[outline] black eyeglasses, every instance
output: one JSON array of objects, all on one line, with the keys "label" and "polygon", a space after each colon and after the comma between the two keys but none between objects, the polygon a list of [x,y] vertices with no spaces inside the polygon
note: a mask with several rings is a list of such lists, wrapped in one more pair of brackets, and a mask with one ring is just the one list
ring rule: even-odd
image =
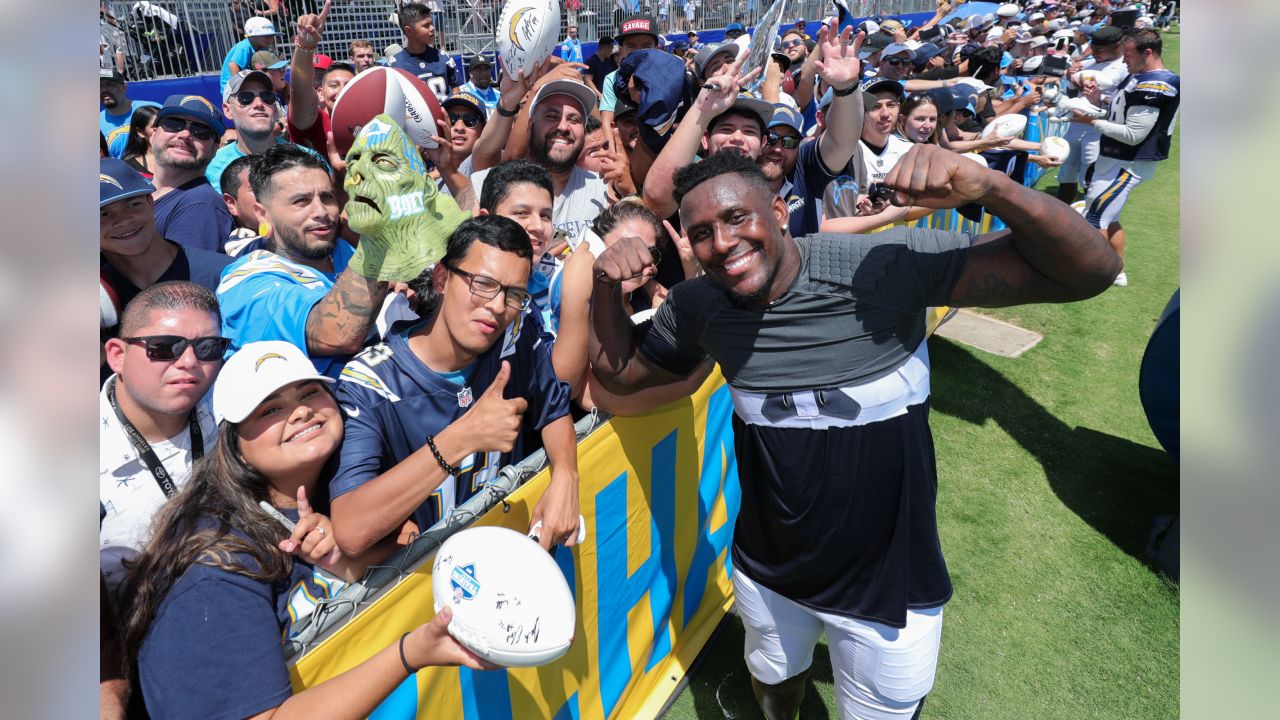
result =
[{"label": "black eyeglasses", "polygon": [[214,135],[214,131],[204,124],[175,117],[167,117],[157,122],[158,126],[166,132],[173,134],[181,133],[184,129],[188,129],[192,137],[198,140],[205,141],[213,139]]},{"label": "black eyeglasses", "polygon": [[913,62],[913,58],[907,57],[892,56],[884,58],[882,61],[892,66],[901,66],[909,64]]},{"label": "black eyeglasses", "polygon": [[155,335],[121,338],[125,342],[143,344],[148,358],[152,360],[172,361],[181,357],[189,345],[193,347],[198,360],[207,361],[221,360],[231,341],[226,337],[212,336],[191,339],[173,335]]},{"label": "black eyeglasses", "polygon": [[505,295],[506,305],[511,308],[523,311],[530,307],[532,299],[530,294],[525,289],[503,285],[494,279],[487,276],[473,274],[454,267],[446,265],[447,270],[467,280],[470,292],[474,295],[486,299],[493,299],[502,291]]},{"label": "black eyeglasses", "polygon": [[783,50],[802,45],[804,44],[804,41],[800,39],[795,39],[791,41],[782,42],[780,46]]},{"label": "black eyeglasses", "polygon": [[455,125],[460,119],[465,127],[473,129],[480,125],[481,121],[480,117],[476,115],[468,115],[453,113],[447,113],[450,126]]},{"label": "black eyeglasses", "polygon": [[240,106],[245,107],[252,105],[255,98],[261,99],[266,105],[271,105],[276,104],[278,97],[276,92],[269,90],[264,90],[256,93],[249,91],[241,91],[236,93],[232,96]]},{"label": "black eyeglasses", "polygon": [[783,148],[790,150],[798,147],[801,142],[801,138],[793,136],[786,136],[773,132],[768,132],[765,137],[766,144],[770,146],[777,144],[781,142]]}]

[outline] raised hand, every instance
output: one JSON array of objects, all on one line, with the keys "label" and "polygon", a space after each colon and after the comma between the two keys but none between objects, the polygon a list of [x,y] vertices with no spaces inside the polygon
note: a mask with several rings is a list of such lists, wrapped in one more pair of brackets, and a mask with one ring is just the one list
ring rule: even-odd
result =
[{"label": "raised hand", "polygon": [[666,229],[679,256],[684,272],[685,279],[691,279],[702,274],[702,269],[692,250],[690,241],[687,236],[677,232],[670,222],[664,219],[663,224]]},{"label": "raised hand", "polygon": [[508,68],[503,68],[502,76],[499,82],[499,106],[508,110],[515,109],[528,93],[537,80],[551,68],[551,58],[549,57],[527,74],[523,68],[514,73]]},{"label": "raised hand", "polygon": [[866,35],[860,31],[854,38],[852,27],[846,27],[842,32],[837,30],[837,22],[833,19],[819,29],[818,47],[821,47],[822,60],[816,62],[815,67],[821,79],[836,90],[845,90],[857,84],[861,76],[861,64],[858,54]]},{"label": "raised hand", "polygon": [[731,63],[726,64],[717,75],[708,78],[694,103],[709,119],[729,109],[737,97],[740,88],[754,80],[760,73],[763,68],[756,68],[745,74],[740,73],[747,58],[747,53],[739,53],[738,57]]},{"label": "raised hand", "polygon": [[899,161],[882,183],[895,190],[892,203],[899,206],[916,205],[937,209],[948,209],[982,199],[1001,175],[939,146],[923,143],[914,145]]},{"label": "raised hand", "polygon": [[471,452],[511,452],[520,431],[523,412],[527,409],[527,401],[522,398],[505,399],[503,395],[511,374],[509,361],[503,361],[498,374],[485,392],[456,424],[461,423],[460,429],[466,433],[464,443]]},{"label": "raised hand", "polygon": [[621,196],[633,194],[637,191],[631,175],[628,152],[622,142],[619,130],[616,125],[611,125],[611,137],[609,149],[600,151],[602,176],[605,181]]},{"label": "raised hand", "polygon": [[294,39],[295,43],[306,49],[315,51],[323,35],[323,31],[333,0],[326,0],[320,14],[306,14],[299,17],[297,21],[297,33]]},{"label": "raised hand", "polygon": [[654,277],[657,273],[657,264],[661,256],[659,251],[639,237],[630,235],[620,237],[597,258],[593,267],[593,276],[598,282],[614,285],[640,277]]},{"label": "raised hand", "polygon": [[455,152],[446,120],[437,118],[435,122],[438,134],[431,136],[436,146],[432,148],[423,148],[423,153],[440,172],[442,176],[448,173],[455,171],[462,161]]},{"label": "raised hand", "polygon": [[297,506],[299,519],[289,538],[281,541],[278,546],[281,551],[296,555],[304,561],[328,570],[333,570],[341,557],[341,553],[333,537],[332,524],[327,516],[313,511],[307,499],[305,487],[299,486],[297,493]]}]

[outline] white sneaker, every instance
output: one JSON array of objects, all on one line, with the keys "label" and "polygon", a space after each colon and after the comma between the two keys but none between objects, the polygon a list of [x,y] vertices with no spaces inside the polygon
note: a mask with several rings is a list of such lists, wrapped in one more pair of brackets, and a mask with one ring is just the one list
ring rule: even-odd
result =
[{"label": "white sneaker", "polygon": [[1071,203],[1070,207],[1077,212],[1082,216],[1086,215],[1087,211],[1087,206],[1085,200],[1078,200],[1078,201]]},{"label": "white sneaker", "polygon": [[1113,281],[1113,286],[1123,287],[1127,287],[1128,284],[1127,275],[1123,270]]}]

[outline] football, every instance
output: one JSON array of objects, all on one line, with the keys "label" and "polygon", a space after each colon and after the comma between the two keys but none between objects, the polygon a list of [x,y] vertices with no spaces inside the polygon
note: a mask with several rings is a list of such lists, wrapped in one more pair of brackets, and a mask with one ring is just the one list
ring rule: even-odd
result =
[{"label": "football", "polygon": [[1071,149],[1068,141],[1061,137],[1055,136],[1050,136],[1045,138],[1041,143],[1040,150],[1040,154],[1054,161],[1065,161],[1070,155]]},{"label": "football", "polygon": [[1016,138],[1021,136],[1027,125],[1027,116],[1019,114],[1009,114],[998,117],[986,126],[981,133],[981,137],[988,138],[995,136],[1003,138]]},{"label": "football", "polygon": [[521,69],[528,73],[549,56],[559,41],[561,14],[558,0],[507,0],[500,16],[495,35],[495,40],[502,67],[513,79]]},{"label": "football", "polygon": [[435,612],[448,605],[454,615],[447,629],[457,641],[485,660],[506,667],[528,667],[546,664],[562,656],[571,645],[575,634],[576,612],[574,597],[562,572],[550,555],[529,537],[510,529],[495,527],[478,527],[463,530],[448,538],[437,551],[432,572]]},{"label": "football", "polygon": [[335,102],[331,120],[331,126],[334,142],[339,155],[346,156],[361,128],[374,117],[384,114],[403,123],[406,107],[405,93],[396,71],[386,67],[376,66],[357,75],[343,88]]},{"label": "football", "polygon": [[435,121],[446,117],[437,96],[424,81],[402,70],[394,70],[401,87],[405,101],[403,129],[408,136],[417,146],[425,148],[434,148],[438,145],[431,137],[440,133]]}]

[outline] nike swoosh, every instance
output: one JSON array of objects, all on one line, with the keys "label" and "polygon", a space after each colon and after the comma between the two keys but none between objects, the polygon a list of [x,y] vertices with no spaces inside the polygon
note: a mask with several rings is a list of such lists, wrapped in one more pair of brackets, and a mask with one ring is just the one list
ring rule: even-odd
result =
[{"label": "nike swoosh", "polygon": [[360,413],[359,409],[346,406],[342,406],[342,408],[347,415],[352,418],[358,417]]}]

